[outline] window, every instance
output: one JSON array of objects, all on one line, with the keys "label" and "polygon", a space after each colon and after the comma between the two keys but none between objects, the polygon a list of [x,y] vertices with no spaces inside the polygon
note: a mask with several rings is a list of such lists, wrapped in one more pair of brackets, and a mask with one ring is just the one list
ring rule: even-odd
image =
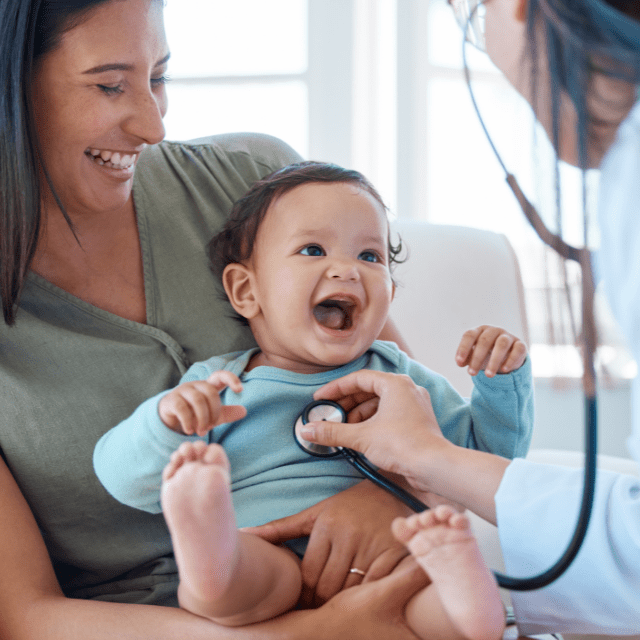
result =
[{"label": "window", "polygon": [[[336,162],[359,169],[373,181],[395,215],[486,228],[506,234],[518,254],[526,286],[532,348],[537,375],[579,376],[581,365],[569,328],[579,322],[564,311],[553,329],[548,324],[547,306],[563,310],[564,282],[559,277],[554,258],[544,250],[523,217],[478,122],[462,72],[462,35],[445,0],[249,0],[222,2],[194,0],[167,0],[165,16],[171,51],[167,138],[186,139],[228,131],[259,131],[281,137],[305,157]],[[484,55],[467,46],[473,88],[486,125],[509,171],[515,174],[525,192],[550,222],[556,214],[551,150],[543,133],[537,131],[530,109]],[[563,211],[567,216],[568,241],[580,243],[581,177],[575,169],[562,165]],[[610,318],[605,324],[605,342],[612,347],[600,351],[615,377],[628,377],[636,371],[633,361],[619,348],[622,342]],[[578,286],[577,274],[570,270],[568,283],[574,297]],[[589,191],[594,194],[598,175],[589,176]],[[561,346],[548,346],[555,339]]]}]

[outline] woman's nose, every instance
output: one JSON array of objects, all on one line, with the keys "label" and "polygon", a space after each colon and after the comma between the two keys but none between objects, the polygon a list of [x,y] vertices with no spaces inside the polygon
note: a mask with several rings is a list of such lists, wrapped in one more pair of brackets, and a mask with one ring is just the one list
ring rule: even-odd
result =
[{"label": "woman's nose", "polygon": [[165,136],[165,130],[163,119],[167,109],[167,104],[166,95],[163,91],[159,96],[150,91],[139,94],[136,98],[132,106],[132,111],[124,127],[127,132],[141,139],[148,144],[156,144],[163,140]]}]

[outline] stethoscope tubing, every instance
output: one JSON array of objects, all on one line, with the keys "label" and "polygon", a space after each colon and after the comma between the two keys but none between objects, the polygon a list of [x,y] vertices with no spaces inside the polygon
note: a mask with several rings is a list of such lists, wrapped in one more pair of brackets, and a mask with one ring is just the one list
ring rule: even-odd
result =
[{"label": "stethoscope tubing", "polygon": [[585,390],[585,461],[583,491],[579,515],[573,535],[566,549],[557,562],[544,572],[527,578],[514,578],[494,571],[499,586],[514,591],[528,591],[542,588],[558,579],[569,567],[579,552],[587,532],[593,504],[597,471],[597,408],[595,370],[593,365],[595,346],[595,332],[587,331],[587,316],[593,321],[593,284],[591,280],[591,269],[586,240],[584,249],[576,248],[568,244],[559,236],[550,232],[535,209],[521,190],[514,176],[509,173],[489,133],[474,95],[466,53],[466,34],[470,27],[475,13],[484,0],[481,0],[473,9],[468,19],[462,46],[463,65],[466,82],[473,107],[483,130],[496,158],[506,174],[506,180],[519,203],[527,219],[542,241],[556,251],[563,259],[579,262],[582,272],[583,314],[583,331],[585,338],[583,349],[584,370],[583,383]]},{"label": "stethoscope tubing", "polygon": [[[514,591],[529,591],[542,588],[558,579],[570,566],[580,549],[587,532],[595,491],[597,442],[597,402],[595,397],[586,397],[585,436],[585,462],[584,485],[579,516],[572,538],[563,554],[549,569],[534,576],[523,578],[508,576],[494,571],[495,578],[499,586]],[[359,452],[345,447],[325,447],[304,441],[298,434],[296,428],[299,423],[305,424],[310,421],[310,411],[321,407],[333,412],[333,420],[346,422],[346,414],[340,405],[331,401],[313,401],[307,405],[294,425],[294,440],[303,451],[315,457],[335,457],[340,455],[344,458],[365,477],[390,493],[414,511],[421,512],[430,508],[398,485],[385,477],[365,461]]]}]

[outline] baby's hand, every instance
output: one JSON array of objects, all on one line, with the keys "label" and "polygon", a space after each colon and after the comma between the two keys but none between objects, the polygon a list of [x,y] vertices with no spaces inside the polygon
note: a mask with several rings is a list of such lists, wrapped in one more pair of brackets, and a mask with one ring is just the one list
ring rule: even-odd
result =
[{"label": "baby's hand", "polygon": [[158,407],[159,416],[165,425],[174,431],[188,435],[196,434],[200,436],[204,435],[216,425],[241,419],[246,415],[245,407],[238,405],[223,406],[220,401],[219,392],[227,386],[237,393],[242,392],[242,384],[236,375],[228,371],[216,371],[206,380],[183,383],[164,396],[160,401]]},{"label": "baby's hand", "polygon": [[463,367],[468,365],[468,373],[473,376],[484,369],[486,377],[492,377],[498,373],[504,374],[518,369],[525,361],[527,354],[526,344],[502,328],[483,325],[474,329],[469,330],[464,333],[456,354],[456,361],[459,366]]}]

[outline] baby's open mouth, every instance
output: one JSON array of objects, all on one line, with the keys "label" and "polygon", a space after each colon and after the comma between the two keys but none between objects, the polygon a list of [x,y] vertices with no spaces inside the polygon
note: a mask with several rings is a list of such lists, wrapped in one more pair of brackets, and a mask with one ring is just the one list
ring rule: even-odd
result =
[{"label": "baby's open mouth", "polygon": [[336,330],[346,330],[352,327],[353,321],[353,312],[356,306],[353,302],[346,300],[327,299],[315,306],[313,310],[314,318],[323,326],[329,329]]}]

